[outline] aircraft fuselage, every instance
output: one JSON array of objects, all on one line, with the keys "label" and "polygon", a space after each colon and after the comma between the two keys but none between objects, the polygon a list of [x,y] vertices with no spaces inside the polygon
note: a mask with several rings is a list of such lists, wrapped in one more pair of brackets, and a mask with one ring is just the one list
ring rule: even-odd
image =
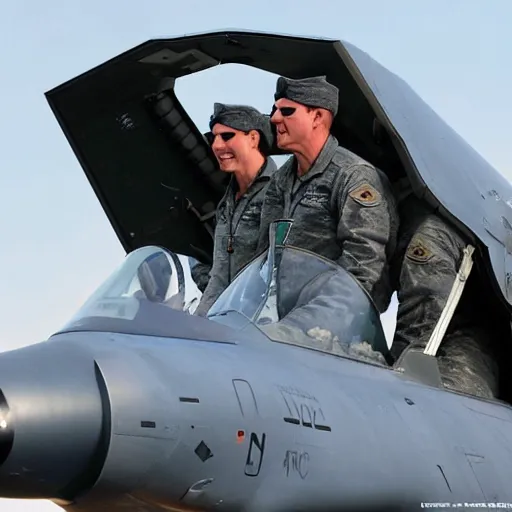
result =
[{"label": "aircraft fuselage", "polygon": [[68,510],[116,510],[115,504],[135,499],[140,510],[193,506],[203,510],[216,505],[216,510],[275,510],[285,505],[294,510],[321,499],[341,503],[350,498],[364,497],[371,490],[373,495],[397,493],[433,502],[511,502],[512,492],[505,476],[512,474],[512,412],[510,407],[412,383],[392,370],[281,343],[221,343],[116,334],[75,332],[56,335],[47,342],[3,354],[0,358],[0,387],[16,420],[6,426],[14,433],[14,442],[0,470],[0,492],[2,496],[55,498],[84,493]]}]

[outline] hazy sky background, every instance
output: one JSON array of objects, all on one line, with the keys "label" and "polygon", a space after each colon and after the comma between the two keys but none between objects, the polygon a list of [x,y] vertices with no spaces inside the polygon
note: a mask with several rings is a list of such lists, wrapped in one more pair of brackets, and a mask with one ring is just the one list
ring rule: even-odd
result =
[{"label": "hazy sky background", "polygon": [[[3,2],[0,17],[0,231],[3,249],[0,253],[3,289],[0,295],[0,351],[43,340],[65,323],[125,255],[112,229],[47,104],[43,93],[63,82],[148,39],[225,28],[237,28],[340,38],[352,42],[408,82],[447,122],[508,179],[512,178],[511,129],[512,108],[509,97],[512,86],[512,37],[510,30],[512,7],[511,0],[331,0],[318,0],[200,1],[73,0]],[[270,110],[276,77],[239,66],[221,67],[178,81],[176,92],[200,129],[204,131],[214,101],[250,103],[266,112]],[[0,511],[57,510],[55,505],[45,502],[0,501]],[[393,331],[393,309],[385,318],[388,334]]]}]

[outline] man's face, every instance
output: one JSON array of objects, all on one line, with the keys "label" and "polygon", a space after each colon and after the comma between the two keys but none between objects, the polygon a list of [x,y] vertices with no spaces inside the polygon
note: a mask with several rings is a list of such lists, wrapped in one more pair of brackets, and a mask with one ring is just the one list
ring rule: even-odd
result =
[{"label": "man's face", "polygon": [[315,111],[301,104],[285,98],[281,98],[275,102],[271,122],[276,125],[277,144],[279,148],[291,151],[300,150],[303,146],[304,142],[312,135],[314,123],[314,115]]},{"label": "man's face", "polygon": [[213,126],[212,133],[214,138],[212,144],[212,149],[219,163],[220,169],[225,172],[234,172],[242,169],[246,166],[248,161],[254,156],[253,152],[257,150],[257,141],[249,134],[218,123]]}]

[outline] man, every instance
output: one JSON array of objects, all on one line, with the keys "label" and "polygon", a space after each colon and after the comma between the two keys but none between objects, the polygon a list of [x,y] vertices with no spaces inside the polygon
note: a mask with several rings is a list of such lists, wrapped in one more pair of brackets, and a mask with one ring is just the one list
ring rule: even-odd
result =
[{"label": "man", "polygon": [[323,77],[315,77],[298,80],[280,77],[277,82],[274,107],[270,122],[275,123],[278,147],[294,154],[271,179],[262,209],[262,226],[257,252],[263,251],[268,245],[268,225],[278,218],[294,218],[294,223],[288,238],[288,244],[309,250],[336,262],[356,278],[371,296],[380,312],[387,310],[392,293],[389,277],[389,261],[395,249],[398,218],[390,185],[385,175],[369,163],[341,146],[330,132],[338,107],[338,89]]},{"label": "man", "polygon": [[[400,367],[399,358],[406,348],[425,348],[445,307],[463,258],[463,251],[467,244],[462,234],[444,221],[423,202],[413,194],[407,179],[397,182],[396,189],[401,221],[396,252],[392,265],[392,278],[399,302],[396,329],[390,354]],[[499,320],[493,307],[485,300],[477,278],[477,269],[475,265],[436,356],[438,362],[444,387],[491,399],[498,392],[498,371],[495,359],[496,355],[492,346],[493,330],[498,337]]]},{"label": "man", "polygon": [[214,237],[214,255],[210,279],[195,313],[204,317],[213,303],[230,283],[240,269],[254,257],[259,235],[261,205],[266,188],[271,176],[276,169],[275,163],[268,155],[273,144],[273,139],[269,119],[253,107],[215,103],[214,112],[210,119],[211,140],[212,148],[222,171],[233,174],[224,196],[217,207],[217,220]]}]

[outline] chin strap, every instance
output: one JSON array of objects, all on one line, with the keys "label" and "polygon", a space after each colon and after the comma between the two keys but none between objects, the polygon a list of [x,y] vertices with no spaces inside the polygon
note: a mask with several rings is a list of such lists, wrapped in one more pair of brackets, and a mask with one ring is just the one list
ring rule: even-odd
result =
[{"label": "chin strap", "polygon": [[473,265],[473,261],[472,256],[475,248],[469,244],[464,250],[464,254],[463,259],[456,277],[446,304],[427,344],[423,353],[427,355],[435,356],[458,304]]}]

